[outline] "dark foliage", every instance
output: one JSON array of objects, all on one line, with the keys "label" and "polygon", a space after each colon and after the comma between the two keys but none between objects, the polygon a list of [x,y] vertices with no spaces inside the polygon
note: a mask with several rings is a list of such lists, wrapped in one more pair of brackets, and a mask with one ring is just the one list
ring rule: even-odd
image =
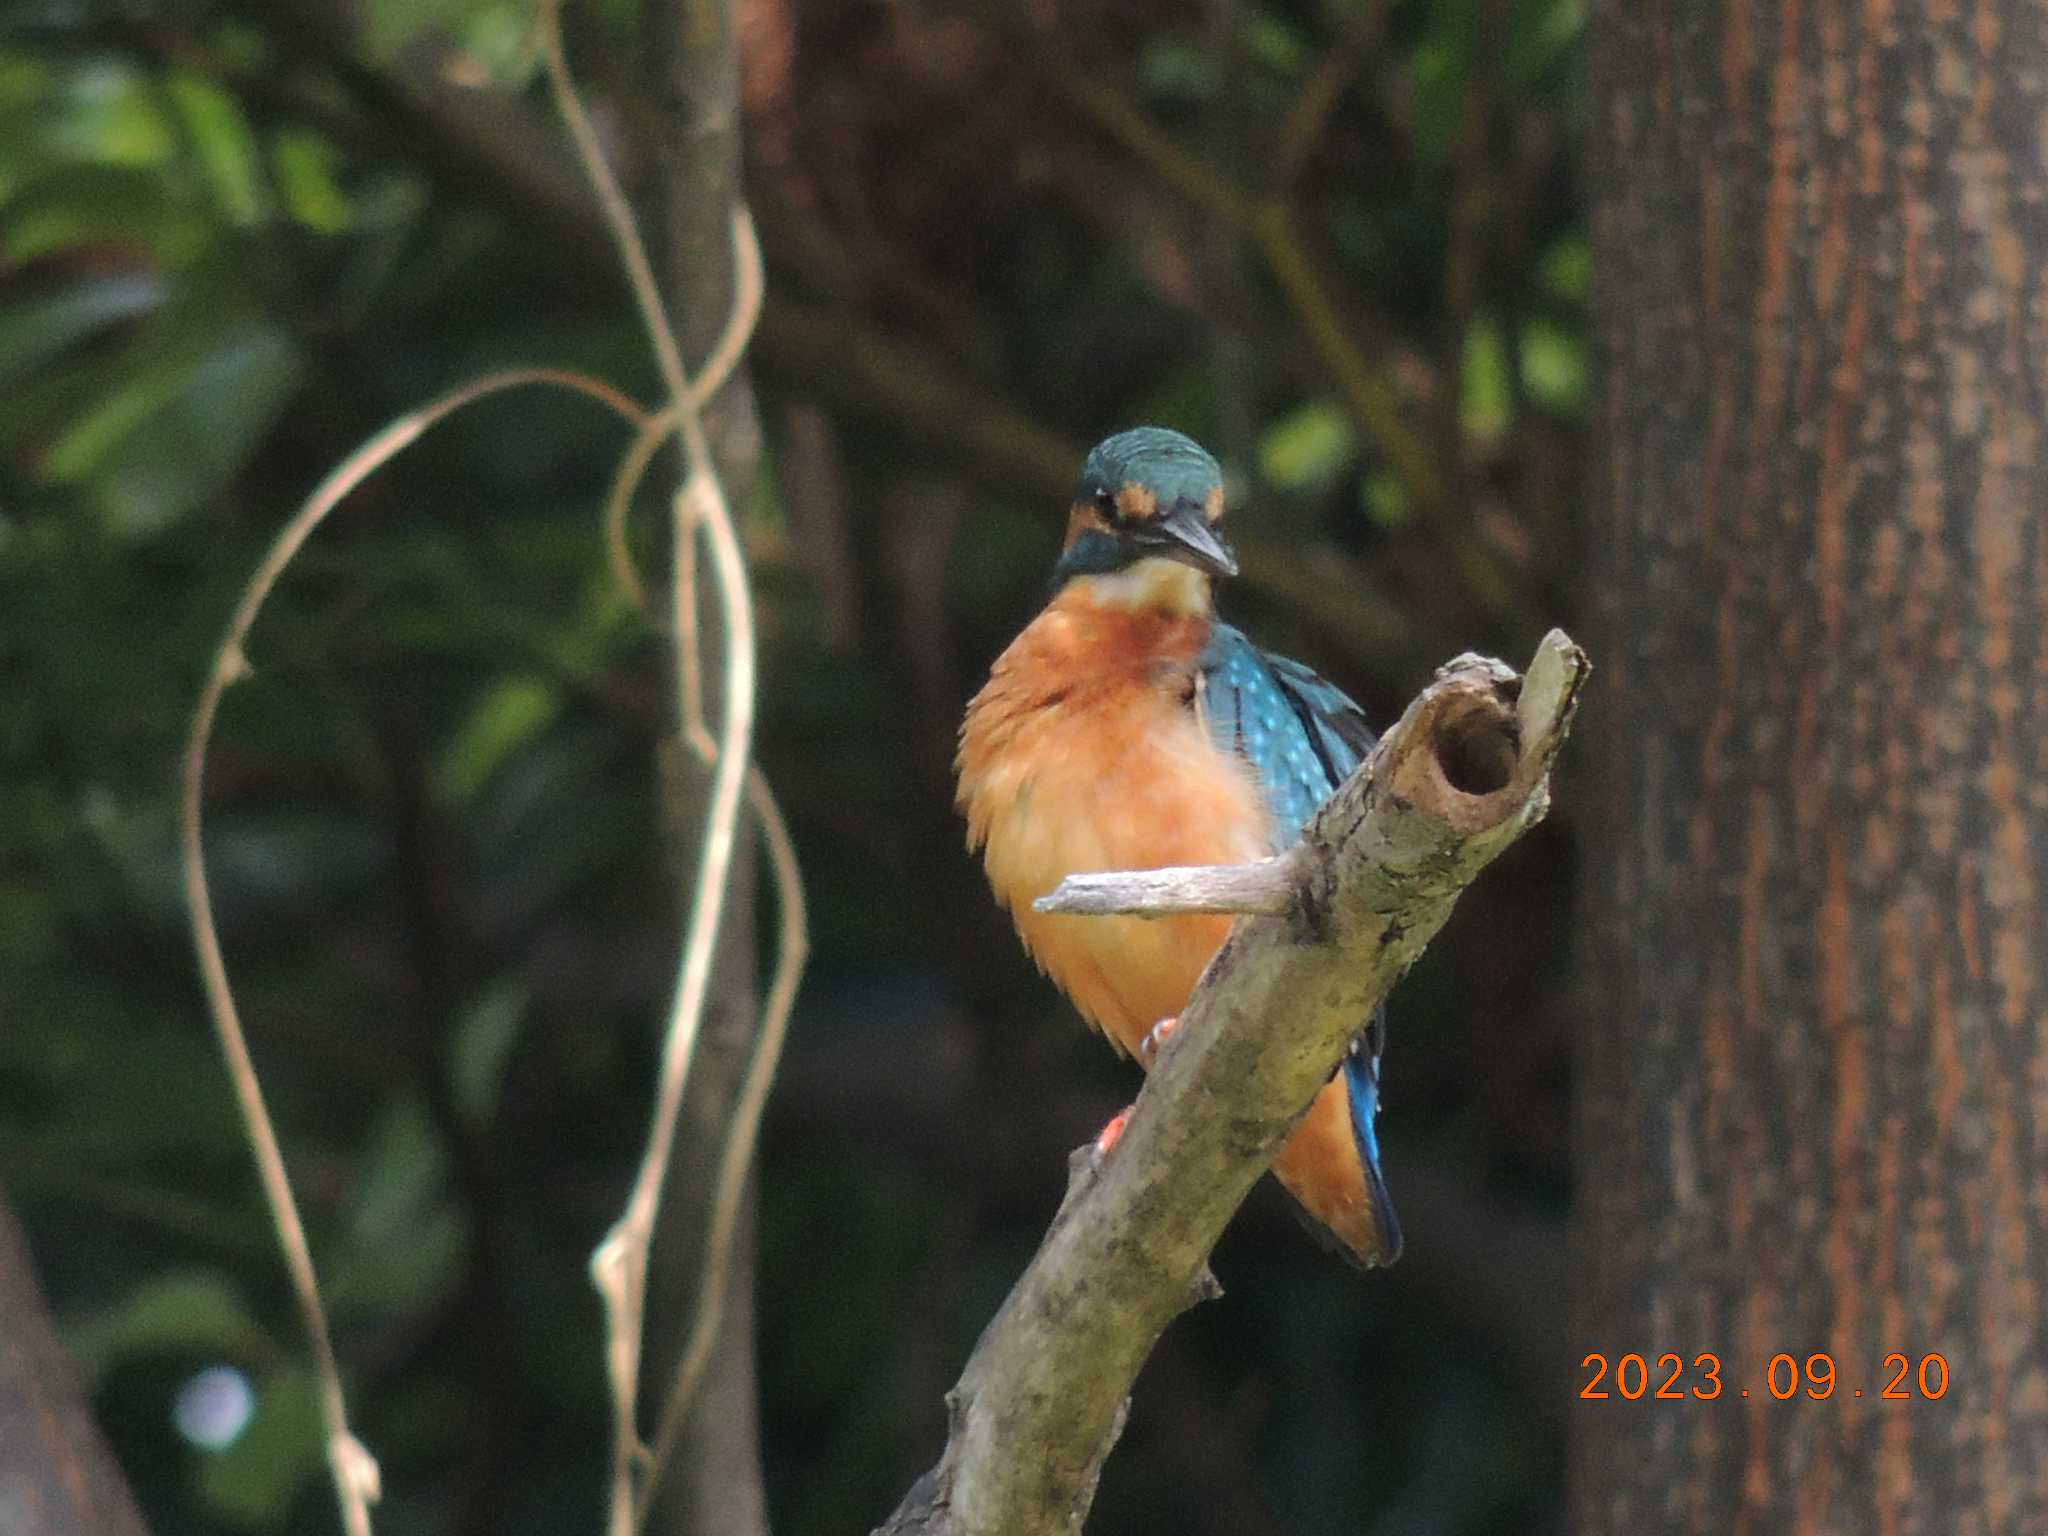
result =
[{"label": "dark foliage", "polygon": [[[1030,971],[960,846],[948,764],[961,701],[1041,595],[1081,448],[1110,428],[1162,420],[1203,437],[1230,469],[1245,576],[1227,606],[1260,643],[1314,661],[1383,720],[1436,663],[1467,647],[1521,656],[1561,609],[1583,401],[1585,248],[1571,185],[1578,9],[1560,0],[958,8],[751,0],[743,8],[752,195],[773,289],[753,361],[773,464],[746,522],[764,623],[762,759],[796,824],[817,943],[762,1154],[759,1329],[770,1504],[782,1536],[866,1530],[934,1454],[946,1387],[1058,1201],[1066,1156],[1131,1094],[1133,1079]],[[207,655],[268,537],[325,470],[393,415],[482,368],[534,361],[590,368],[649,398],[653,369],[542,101],[522,2],[156,4],[15,6],[0,34],[0,1061],[0,1169],[156,1533],[330,1528],[305,1353],[204,1016],[175,885],[174,762]],[[309,1219],[362,1432],[385,1464],[387,1534],[594,1528],[606,1418],[586,1253],[614,1214],[637,1150],[679,919],[652,768],[665,700],[657,645],[603,569],[596,511],[624,433],[585,401],[529,394],[480,407],[373,480],[313,543],[254,636],[255,679],[230,694],[212,770],[209,848],[229,957]],[[1216,1258],[1227,1298],[1188,1317],[1147,1369],[1098,1503],[1094,1530],[1543,1532],[1559,1521],[1566,1072],[1558,955],[1571,807],[1480,890],[1394,1004],[1384,1136],[1409,1257],[1363,1279],[1301,1238],[1278,1199],[1254,1199]],[[574,13],[573,47],[628,175],[645,167],[629,84],[635,6],[615,0]],[[172,1419],[197,1372],[225,1363],[258,1388],[254,1419],[224,1450],[202,1450]],[[1476,921],[1510,942],[1461,944]]]}]

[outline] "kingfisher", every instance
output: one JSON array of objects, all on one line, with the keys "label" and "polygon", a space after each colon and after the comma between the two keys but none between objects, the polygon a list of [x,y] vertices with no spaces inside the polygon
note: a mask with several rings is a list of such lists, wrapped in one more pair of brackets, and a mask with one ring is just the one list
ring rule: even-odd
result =
[{"label": "kingfisher", "polygon": [[[1237,560],[1219,532],[1226,501],[1219,463],[1187,435],[1149,425],[1109,436],[1086,456],[1047,605],[1002,654],[965,713],[957,757],[957,801],[998,902],[1007,907],[1028,953],[1110,1043],[1147,1067],[1232,925],[1226,914],[1088,917],[1038,912],[1033,904],[1072,873],[1250,862],[1296,842],[1310,816],[1372,749],[1376,739],[1355,702],[1304,665],[1266,652],[1214,614],[1212,583],[1238,574]],[[1384,1010],[1368,1021],[1275,1160],[1272,1171],[1307,1214],[1364,1268],[1391,1264],[1401,1252],[1401,1234],[1382,1171],[1376,1131]],[[1103,1133],[1106,1150],[1123,1117]]]}]

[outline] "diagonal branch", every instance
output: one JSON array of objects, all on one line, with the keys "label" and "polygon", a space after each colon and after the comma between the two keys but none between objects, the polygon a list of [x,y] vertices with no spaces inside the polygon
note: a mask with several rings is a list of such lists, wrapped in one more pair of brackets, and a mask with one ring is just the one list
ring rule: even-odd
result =
[{"label": "diagonal branch", "polygon": [[1131,1382],[1168,1322],[1207,1292],[1206,1258],[1225,1224],[1335,1066],[1356,1030],[1443,924],[1463,887],[1548,810],[1550,768],[1565,737],[1589,663],[1567,636],[1552,630],[1524,678],[1488,659],[1463,656],[1444,669],[1306,829],[1298,854],[1276,862],[1293,876],[1290,910],[1241,922],[1210,968],[1145,1086],[1124,1135],[1106,1157],[1075,1156],[1069,1191],[1037,1255],[983,1335],[950,1398],[950,1435],[942,1458],[881,1530],[887,1536],[1066,1536],[1079,1530],[1120,1427]]}]

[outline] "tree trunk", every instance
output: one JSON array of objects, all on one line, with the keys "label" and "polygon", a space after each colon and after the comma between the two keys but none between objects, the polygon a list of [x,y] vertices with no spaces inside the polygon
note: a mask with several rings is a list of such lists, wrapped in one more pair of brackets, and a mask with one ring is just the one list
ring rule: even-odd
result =
[{"label": "tree trunk", "polygon": [[[686,367],[695,373],[725,328],[735,287],[732,212],[740,201],[739,72],[730,0],[650,0],[643,12],[646,111],[641,126],[653,169],[641,201],[645,226]],[[710,1198],[734,1109],[754,1048],[760,1004],[754,958],[757,839],[749,833],[743,808],[710,997],[678,1129],[675,1159],[655,1234],[643,1390],[649,1426],[659,1414],[696,1310]],[[754,1328],[754,1195],[750,1184],[725,1285],[718,1339],[650,1513],[649,1529],[697,1536],[765,1536],[768,1527],[759,1445]],[[760,425],[751,387],[743,370],[710,402],[703,417],[722,483],[736,518],[750,505],[760,460]],[[710,772],[692,759],[669,781],[682,787],[670,800],[684,870],[693,874]],[[715,730],[723,663],[714,584],[700,559],[708,707]]]},{"label": "tree trunk", "polygon": [[[2048,951],[2039,882],[2048,863],[2048,494],[2041,371],[2048,356],[2048,11],[2012,0],[1920,6],[1605,0],[1593,25],[1596,325],[1606,364],[1605,444],[1587,534],[1595,679],[1586,721],[1603,781],[1587,866],[1586,1036],[1577,1133],[1583,1282],[1573,1350],[1606,1355],[1605,1401],[1574,1401],[1573,1531],[2039,1533],[2048,1517]],[[1613,1369],[1625,1351],[1647,1356],[1649,1394],[1630,1402],[1638,1377]]]},{"label": "tree trunk", "polygon": [[26,1239],[0,1192],[0,1531],[9,1536],[143,1536],[145,1528],[117,1463],[99,1435],[80,1385],[37,1289]]}]

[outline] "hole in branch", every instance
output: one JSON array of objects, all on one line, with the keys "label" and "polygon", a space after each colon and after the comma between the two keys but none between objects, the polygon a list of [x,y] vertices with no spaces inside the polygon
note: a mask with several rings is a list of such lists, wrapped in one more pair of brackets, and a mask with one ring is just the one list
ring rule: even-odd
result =
[{"label": "hole in branch", "polygon": [[1454,788],[1467,795],[1482,796],[1502,790],[1512,782],[1519,759],[1519,741],[1513,718],[1496,706],[1474,701],[1444,719],[1437,733],[1437,758],[1443,777]]}]

